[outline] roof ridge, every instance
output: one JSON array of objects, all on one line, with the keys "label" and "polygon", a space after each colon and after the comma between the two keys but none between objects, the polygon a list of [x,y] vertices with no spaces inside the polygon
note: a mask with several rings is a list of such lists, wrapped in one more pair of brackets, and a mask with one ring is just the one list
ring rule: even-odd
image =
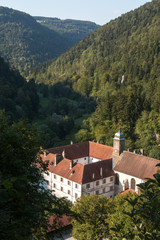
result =
[{"label": "roof ridge", "polygon": [[103,146],[112,148],[114,147],[110,146],[104,144],[91,141],[87,141],[90,143],[98,144]]},{"label": "roof ridge", "polygon": [[143,155],[142,155],[135,153],[127,151],[123,151],[122,155],[124,153],[128,153],[134,155],[138,155],[138,156],[147,158],[151,160],[153,160],[160,161],[160,160],[153,158]]},{"label": "roof ridge", "polygon": [[61,148],[65,147],[63,148],[75,145],[80,144],[88,143],[90,141],[84,141],[86,142],[75,143],[61,146],[49,148],[47,148],[47,150],[52,149],[56,149]]}]

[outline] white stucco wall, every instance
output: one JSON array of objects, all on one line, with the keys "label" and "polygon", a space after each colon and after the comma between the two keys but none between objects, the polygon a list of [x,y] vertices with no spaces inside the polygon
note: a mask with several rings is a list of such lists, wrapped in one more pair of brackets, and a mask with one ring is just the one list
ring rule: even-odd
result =
[{"label": "white stucco wall", "polygon": [[[49,174],[44,174],[44,177],[46,181],[48,184],[46,185],[49,189],[54,191],[53,193],[58,197],[65,197],[69,200],[73,202],[75,202],[77,197],[78,199],[82,194],[86,195],[89,194],[91,195],[96,194],[100,195],[102,194],[107,197],[114,197],[114,183],[115,181],[114,176],[102,179],[88,183],[90,186],[91,187],[87,188],[87,184],[83,184],[83,185],[77,183],[69,180],[53,173],[49,172]],[[63,180],[63,181],[61,180],[62,178]],[[105,184],[104,182],[105,180]],[[97,183],[98,181],[98,185]]]},{"label": "white stucco wall", "polygon": [[[118,194],[120,192],[125,190],[125,183],[127,179],[129,184],[129,189],[131,189],[131,180],[132,178],[135,179],[135,183],[136,185],[139,184],[144,182],[145,181],[141,179],[134,176],[133,176],[123,173],[116,171],[114,172],[118,174],[119,174],[119,185],[116,186],[117,191],[116,194]],[[135,190],[138,194],[138,187],[136,186],[135,189]]]},{"label": "white stucco wall", "polygon": [[99,159],[88,156],[86,156],[86,157],[74,159],[74,163],[75,162],[85,165],[91,163],[99,162],[100,160]]},{"label": "white stucco wall", "polygon": [[44,175],[45,180],[49,183],[48,184],[47,186],[49,189],[54,191],[53,193],[58,197],[65,197],[69,200],[73,202],[78,198],[81,196],[82,189],[81,184],[79,184],[75,182],[69,180],[53,173],[49,172],[49,175],[45,174]]},{"label": "white stucco wall", "polygon": [[[85,184],[82,185],[82,194],[87,195],[87,194],[91,195],[96,194],[100,195],[102,194],[107,197],[114,197],[114,184],[115,180],[113,175],[112,177],[105,178],[95,181]],[[89,186],[90,184],[89,188],[87,187],[89,183]],[[97,183],[97,182],[99,182],[98,186]],[[104,180],[106,181],[104,184]],[[98,190],[98,194],[97,192]]]}]

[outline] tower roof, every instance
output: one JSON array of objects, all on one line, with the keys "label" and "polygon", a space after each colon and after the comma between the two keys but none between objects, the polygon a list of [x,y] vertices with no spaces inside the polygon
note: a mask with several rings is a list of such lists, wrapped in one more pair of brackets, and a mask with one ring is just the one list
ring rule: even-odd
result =
[{"label": "tower roof", "polygon": [[115,135],[113,139],[116,140],[125,140],[124,135],[120,130],[116,133],[115,134]]}]

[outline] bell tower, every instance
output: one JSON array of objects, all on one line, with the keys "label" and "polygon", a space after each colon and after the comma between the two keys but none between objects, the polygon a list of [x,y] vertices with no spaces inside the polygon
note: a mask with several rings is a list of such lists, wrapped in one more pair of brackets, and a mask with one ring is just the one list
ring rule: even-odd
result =
[{"label": "bell tower", "polygon": [[123,152],[123,151],[125,147],[125,140],[124,135],[120,130],[116,133],[115,134],[115,135],[113,139],[113,154],[111,155],[118,156]]}]

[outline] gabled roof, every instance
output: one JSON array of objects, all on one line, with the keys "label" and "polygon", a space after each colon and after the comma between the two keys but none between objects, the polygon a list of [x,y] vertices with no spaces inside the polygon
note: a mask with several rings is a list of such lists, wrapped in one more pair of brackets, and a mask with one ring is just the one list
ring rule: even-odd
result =
[{"label": "gabled roof", "polygon": [[92,157],[102,160],[110,159],[113,152],[113,147],[108,146],[101,144],[93,142],[89,142],[89,156]]},{"label": "gabled roof", "polygon": [[113,151],[113,147],[108,146],[93,142],[85,142],[81,143],[78,143],[64,146],[52,148],[48,149],[49,152],[55,154],[61,154],[62,156],[62,152],[65,151],[65,157],[72,160],[89,156],[92,157],[96,158],[101,160],[110,159]]},{"label": "gabled roof", "polygon": [[55,166],[49,166],[49,171],[55,174],[67,179],[75,182],[80,184],[82,183],[83,175],[84,166],[83,165],[78,163],[74,163],[72,168],[70,170],[70,165],[72,160],[67,159],[63,159]]},{"label": "gabled roof", "polygon": [[112,169],[112,159],[108,159],[108,160],[101,161],[84,165],[84,169],[83,174],[82,184],[84,184],[95,181],[112,176],[114,175],[114,171]]},{"label": "gabled roof", "polygon": [[125,151],[121,154],[121,158],[117,164],[114,168],[114,170],[122,173],[136,177],[142,179],[149,178],[153,178],[153,174],[155,174],[156,173],[158,168],[156,166],[159,162],[160,164],[160,160],[158,160],[144,156],[133,153],[126,151]]},{"label": "gabled roof", "polygon": [[68,145],[52,148],[48,149],[49,152],[54,154],[58,154],[62,155],[62,152],[65,151],[65,157],[68,159],[75,160],[73,159],[82,158],[88,156],[89,156],[89,142],[82,142],[84,143],[79,143]]},{"label": "gabled roof", "polygon": [[[91,182],[96,181],[103,178],[109,177],[114,175],[114,173],[112,169],[112,159],[101,161],[94,163],[92,163],[85,165],[79,163],[73,162],[73,166],[71,169],[70,167],[73,161],[65,158],[59,162],[55,167],[54,162],[54,155],[52,154],[51,153],[48,159],[48,155],[46,157],[42,157],[42,160],[48,162],[48,170],[53,173],[69,180],[80,184],[85,184]],[[49,160],[50,157],[51,160]],[[102,177],[101,175],[102,173]],[[94,174],[94,178],[93,176]]]}]

